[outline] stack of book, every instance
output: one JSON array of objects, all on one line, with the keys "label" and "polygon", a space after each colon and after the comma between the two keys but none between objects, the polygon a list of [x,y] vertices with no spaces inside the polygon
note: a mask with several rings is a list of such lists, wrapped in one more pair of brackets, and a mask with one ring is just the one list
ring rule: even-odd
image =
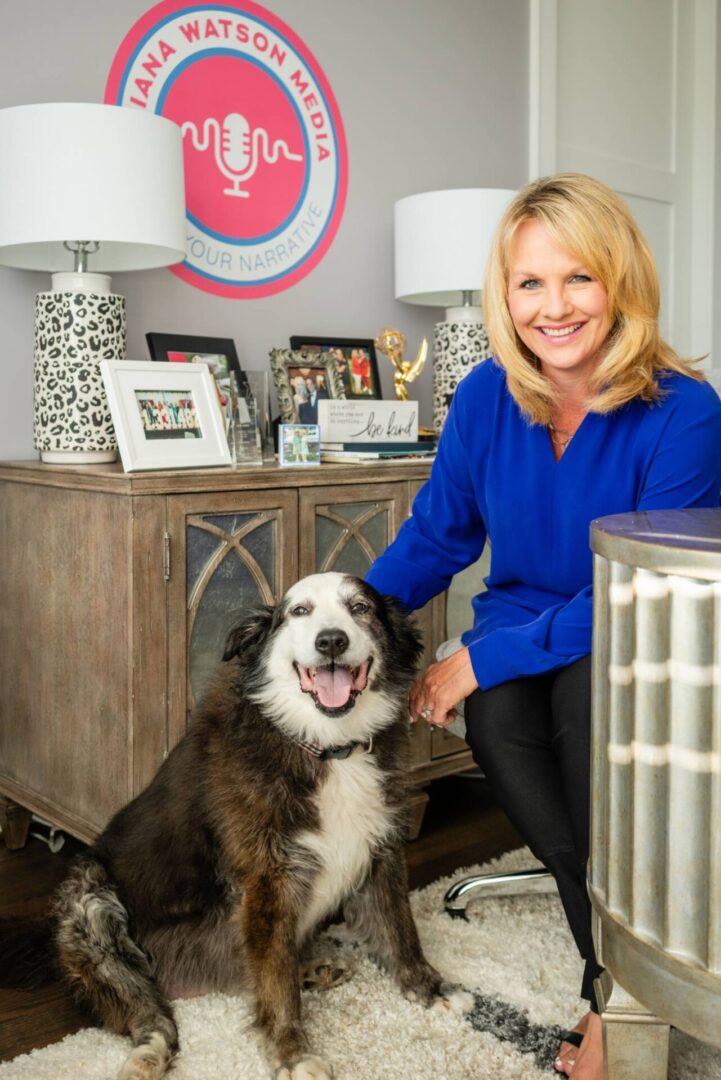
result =
[{"label": "stack of book", "polygon": [[411,458],[432,460],[436,451],[436,444],[434,440],[425,439],[413,442],[325,442],[321,441],[321,462],[330,462],[343,463],[406,459]]}]

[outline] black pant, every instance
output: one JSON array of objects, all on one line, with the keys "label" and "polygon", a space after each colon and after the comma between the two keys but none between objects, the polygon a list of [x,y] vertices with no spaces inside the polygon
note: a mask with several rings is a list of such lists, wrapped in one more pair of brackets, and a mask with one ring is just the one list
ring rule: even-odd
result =
[{"label": "black pant", "polygon": [[499,803],[535,856],[550,870],[556,880],[568,922],[581,955],[586,962],[581,994],[597,1012],[593,982],[601,970],[596,960],[591,931],[591,908],[584,877],[589,853],[591,656],[553,673],[509,681],[487,691],[477,690],[465,700],[467,739],[475,760],[490,782]]}]

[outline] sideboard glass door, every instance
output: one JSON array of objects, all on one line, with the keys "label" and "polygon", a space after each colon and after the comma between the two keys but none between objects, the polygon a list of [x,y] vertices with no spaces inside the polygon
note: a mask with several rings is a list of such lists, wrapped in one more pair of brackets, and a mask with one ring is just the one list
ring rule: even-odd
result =
[{"label": "sideboard glass door", "polygon": [[221,660],[228,632],[252,609],[276,603],[297,576],[297,494],[283,490],[254,493],[226,493],[222,495],[171,498],[170,528],[170,706],[170,745],[186,731],[187,717],[202,696]]},{"label": "sideboard glass door", "polygon": [[300,524],[302,543],[300,558],[300,575],[316,572],[336,571],[363,577],[376,557],[382,553],[396,534],[401,523],[408,514],[408,485],[402,482],[385,484],[378,483],[360,487],[356,485],[347,487],[337,486],[303,490],[300,495]]}]

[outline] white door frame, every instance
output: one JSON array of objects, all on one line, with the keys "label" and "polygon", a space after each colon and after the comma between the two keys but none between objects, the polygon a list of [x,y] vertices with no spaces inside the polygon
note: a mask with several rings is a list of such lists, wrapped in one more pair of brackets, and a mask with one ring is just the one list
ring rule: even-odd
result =
[{"label": "white door frame", "polygon": [[721,211],[716,194],[717,26],[719,0],[675,0],[674,114],[671,120],[673,135],[673,170],[668,172],[559,145],[557,127],[558,68],[557,59],[559,0],[529,0],[529,180],[559,171],[559,161],[577,171],[593,174],[623,194],[634,195],[636,184],[644,196],[673,204],[675,209],[672,239],[672,295],[664,297],[672,343],[683,355],[696,356],[710,352],[715,336],[721,340],[720,315],[714,316],[714,271],[716,216]]}]

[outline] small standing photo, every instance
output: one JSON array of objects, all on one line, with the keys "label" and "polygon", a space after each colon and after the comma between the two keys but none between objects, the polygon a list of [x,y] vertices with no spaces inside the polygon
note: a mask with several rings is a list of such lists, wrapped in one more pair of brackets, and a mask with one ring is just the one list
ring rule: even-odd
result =
[{"label": "small standing photo", "polygon": [[331,358],[342,381],[345,397],[352,399],[382,399],[382,393],[375,349],[373,341],[364,339],[327,338],[308,335],[294,335],[290,339],[292,349]]},{"label": "small standing photo", "polygon": [[293,390],[294,401],[299,422],[310,424],[316,424],[318,420],[318,400],[329,398],[326,373],[322,368],[292,367],[288,369],[288,374]]},{"label": "small standing photo", "polygon": [[231,461],[223,414],[219,404],[216,385],[207,365],[142,362],[122,359],[101,361],[100,368],[105,386],[124,471],[230,465]]},{"label": "small standing photo", "polygon": [[283,466],[297,466],[320,465],[320,430],[318,424],[281,424],[279,428],[279,463]]}]

